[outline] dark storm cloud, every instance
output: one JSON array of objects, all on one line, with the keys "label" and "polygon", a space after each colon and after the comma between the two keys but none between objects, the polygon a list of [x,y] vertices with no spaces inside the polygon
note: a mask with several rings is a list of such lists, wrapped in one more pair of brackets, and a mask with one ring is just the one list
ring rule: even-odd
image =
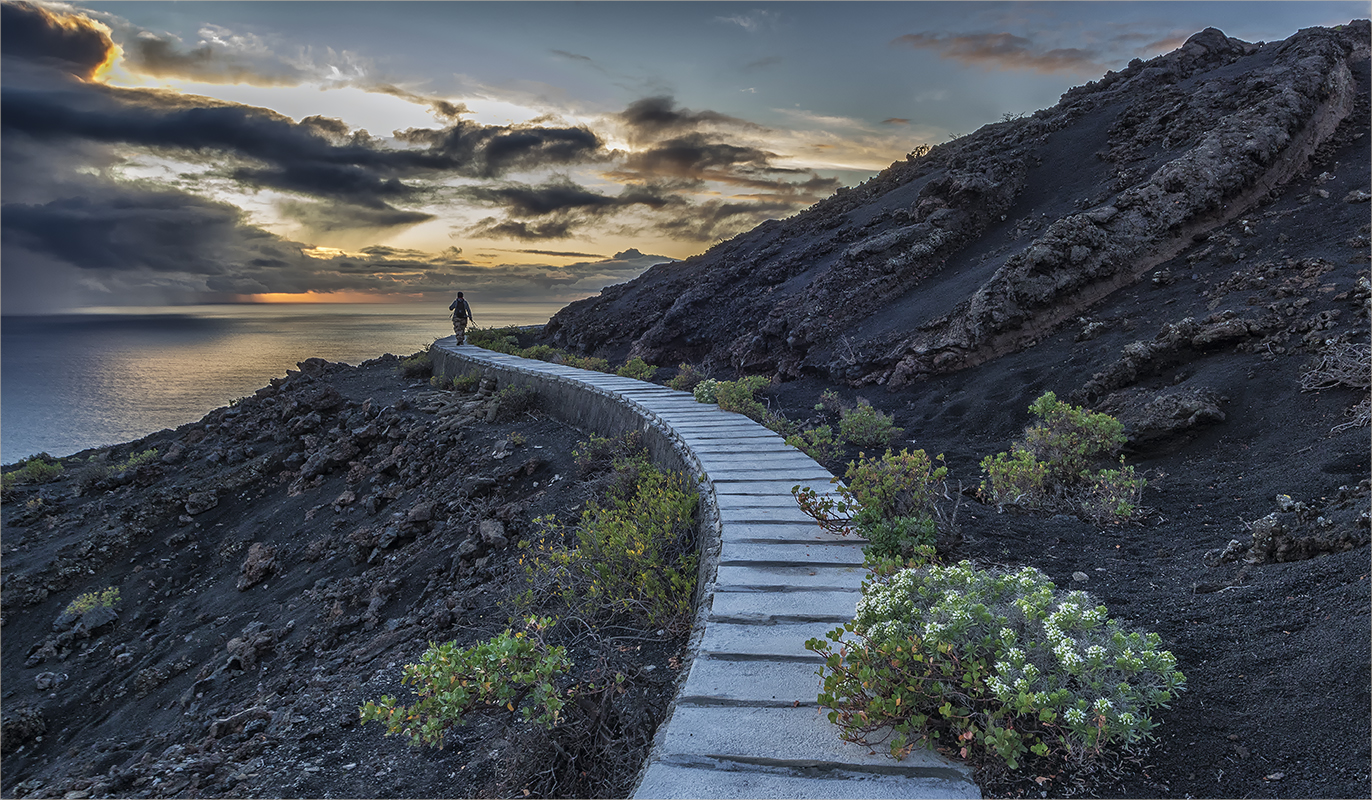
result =
[{"label": "dark storm cloud", "polygon": [[94,190],[90,196],[66,198],[43,204],[5,204],[0,215],[0,231],[6,251],[20,250],[43,254],[82,269],[98,272],[143,271],[167,273],[226,274],[236,264],[286,264],[300,260],[299,250],[273,235],[243,223],[243,211],[233,206],[174,191],[105,190]]},{"label": "dark storm cloud", "polygon": [[177,40],[158,36],[149,32],[142,32],[124,42],[124,63],[133,71],[157,77],[181,78],[212,84],[248,84],[260,86],[294,86],[313,76],[296,67],[264,54],[255,57],[230,51],[205,41],[190,49],[183,49]]},{"label": "dark storm cloud", "polygon": [[523,240],[533,240],[566,238],[574,234],[578,228],[606,215],[631,206],[642,206],[655,210],[676,206],[684,212],[688,205],[687,201],[652,185],[636,185],[627,187],[617,195],[602,194],[577,185],[564,177],[540,185],[512,184],[490,187],[468,187],[462,191],[463,196],[480,204],[498,207],[511,219],[485,218],[469,230],[471,234]]},{"label": "dark storm cloud", "polygon": [[530,125],[486,126],[473,122],[460,120],[443,129],[409,129],[394,133],[400,141],[426,148],[424,155],[457,174],[470,177],[492,178],[513,170],[592,163],[609,157],[600,138],[586,126],[550,126]]},{"label": "dark storm cloud", "polygon": [[656,96],[640,99],[630,104],[618,117],[630,130],[632,138],[636,141],[650,140],[663,136],[693,131],[705,124],[729,126],[761,131],[761,126],[733,117],[709,110],[697,111],[677,107],[674,98],[667,96]]},{"label": "dark storm cloud", "polygon": [[1074,48],[1038,50],[1030,39],[1008,33],[978,34],[955,36],[932,33],[916,33],[897,37],[890,44],[937,51],[941,58],[952,59],[964,64],[995,69],[1030,70],[1041,73],[1103,71],[1104,67],[1097,62],[1098,55],[1092,51]]},{"label": "dark storm cloud", "polygon": [[278,208],[285,216],[302,224],[314,233],[352,233],[351,240],[363,235],[377,235],[416,225],[434,219],[434,215],[422,212],[399,209],[384,205],[353,205],[342,203],[325,203],[302,201],[284,201],[278,204]]},{"label": "dark storm cloud", "polygon": [[114,45],[104,27],[83,16],[57,13],[28,2],[6,2],[0,5],[0,52],[7,58],[14,58],[46,65],[85,79],[90,79],[101,65],[113,56]]}]

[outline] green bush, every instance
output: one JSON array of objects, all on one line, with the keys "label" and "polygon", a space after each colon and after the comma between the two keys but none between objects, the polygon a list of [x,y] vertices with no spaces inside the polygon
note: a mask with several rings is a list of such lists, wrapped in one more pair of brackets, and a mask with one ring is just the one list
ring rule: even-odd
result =
[{"label": "green bush", "polygon": [[56,479],[63,473],[63,465],[45,452],[19,461],[18,468],[0,476],[0,490],[7,496],[15,488],[20,485],[42,484]]},{"label": "green bush", "polygon": [[825,658],[819,702],[847,740],[865,742],[869,733],[890,730],[890,752],[900,759],[918,745],[940,746],[976,763],[1005,765],[1016,770],[1027,753],[1056,762],[1083,762],[1151,739],[1153,709],[1164,708],[1185,685],[1172,653],[1159,648],[1159,636],[1126,631],[1083,592],[1062,592],[1038,571],[1028,567],[1016,573],[981,571],[964,562],[952,567],[926,566],[867,581],[853,621],[806,646]]},{"label": "green bush", "polygon": [[496,421],[504,421],[512,419],[536,406],[538,399],[538,392],[532,386],[523,384],[508,384],[497,393],[498,407],[496,414]]},{"label": "green bush", "polygon": [[73,600],[64,608],[64,614],[75,616],[79,616],[97,607],[112,608],[120,601],[120,593],[118,588],[110,587],[103,591],[84,593]]},{"label": "green bush", "polygon": [[541,607],[555,601],[587,614],[631,614],[655,626],[681,631],[690,625],[698,559],[694,549],[694,514],[698,499],[678,474],[660,471],[641,456],[615,466],[631,469],[635,479],[625,491],[612,494],[606,503],[589,502],[573,530],[567,531],[550,516],[538,518],[540,532],[536,541],[522,540],[517,546],[528,554],[519,557],[531,586],[516,602],[523,607]]},{"label": "green bush", "polygon": [[926,563],[932,559],[937,537],[937,524],[930,515],[890,517],[870,524],[863,528],[863,535],[870,541],[864,550],[867,562],[874,563],[892,560],[903,565],[913,563]]},{"label": "green bush", "polygon": [[130,454],[128,458],[112,468],[112,473],[118,473],[144,465],[153,461],[158,457],[159,451],[155,448],[151,448],[135,454]]},{"label": "green bush", "polygon": [[882,413],[863,400],[859,400],[858,406],[840,411],[840,433],[843,439],[863,447],[887,447],[904,432],[903,428],[895,427],[893,416]]},{"label": "green bush", "polygon": [[860,532],[887,519],[939,515],[937,500],[942,492],[948,468],[934,465],[934,461],[942,461],[943,455],[931,460],[923,449],[911,451],[903,449],[896,455],[889,448],[880,459],[871,459],[861,453],[857,461],[849,463],[844,483],[835,482],[837,498],[820,496],[812,488],[797,486],[791,490],[802,510],[827,530],[846,534],[855,528]]},{"label": "green bush", "polygon": [[474,345],[489,350],[509,354],[514,354],[518,348],[517,328],[513,327],[493,328],[468,327],[465,333],[465,344]]},{"label": "green bush", "polygon": [[606,373],[611,373],[609,363],[606,359],[598,357],[580,356],[569,354],[563,358],[565,364],[571,367]]},{"label": "green bush", "polygon": [[803,432],[789,435],[785,438],[786,444],[801,450],[816,461],[826,465],[837,461],[842,458],[844,450],[843,442],[834,436],[832,428],[827,425],[822,425],[816,428],[804,430]]},{"label": "green bush", "polygon": [[647,364],[641,357],[634,357],[617,370],[615,374],[644,381],[651,381],[658,368],[658,367]]},{"label": "green bush", "polygon": [[361,723],[376,721],[386,725],[386,735],[407,735],[413,745],[427,745],[442,748],[446,730],[465,724],[468,715],[484,711],[518,711],[526,721],[545,728],[553,728],[566,701],[555,682],[572,668],[564,647],[548,646],[541,635],[553,624],[551,619],[530,618],[526,622],[527,630],[515,633],[509,630],[491,639],[468,648],[458,648],[454,642],[430,645],[417,664],[405,664],[403,683],[414,686],[419,698],[415,705],[403,706],[394,697],[384,696],[359,708]]},{"label": "green bush", "polygon": [[717,402],[717,390],[720,382],[714,379],[705,379],[697,384],[693,390],[693,394],[696,401],[700,403],[712,404]]},{"label": "green bush", "polygon": [[1080,478],[1098,456],[1108,456],[1117,451],[1126,440],[1121,423],[1110,415],[1092,412],[1057,400],[1054,392],[1047,392],[1032,403],[1028,410],[1042,421],[1025,429],[1023,447],[1047,467],[1047,481],[1055,483],[1071,482]]},{"label": "green bush", "polygon": [[565,357],[566,353],[558,348],[548,345],[535,345],[528,348],[518,350],[516,354],[520,357],[554,363]]},{"label": "green bush", "polygon": [[430,354],[427,349],[401,360],[399,366],[400,374],[406,378],[429,378],[432,373],[432,360]]},{"label": "green bush", "polygon": [[1147,482],[1120,459],[1121,469],[1092,469],[1098,462],[1116,452],[1126,439],[1121,422],[1106,414],[1093,412],[1058,401],[1054,393],[1049,392],[1036,399],[1029,409],[1040,421],[1025,428],[1023,441],[1014,442],[1010,452],[986,456],[980,463],[986,476],[977,491],[983,501],[1002,507],[1012,505],[1033,509],[1073,508],[1096,524],[1124,522],[1138,515],[1142,490]]},{"label": "green bush", "polygon": [[1121,459],[1121,469],[1103,469],[1097,473],[1086,488],[1080,501],[1080,507],[1087,518],[1099,525],[1122,523],[1134,517],[1138,511],[1143,489],[1146,485],[1146,480],[1136,474],[1133,466],[1124,466]]},{"label": "green bush", "polygon": [[1047,467],[1026,450],[1016,445],[1009,454],[1003,452],[984,457],[980,464],[987,477],[979,486],[979,497],[999,507],[1009,504],[1032,508],[1044,504],[1048,498],[1045,492]]},{"label": "green bush", "polygon": [[457,391],[469,393],[475,390],[479,384],[480,380],[480,374],[473,372],[455,376],[452,379],[452,388]]},{"label": "green bush", "polygon": [[694,366],[683,362],[678,367],[678,373],[667,383],[670,388],[682,391],[693,391],[698,384],[707,379],[706,374],[697,370]]},{"label": "green bush", "polygon": [[613,469],[617,463],[622,464],[632,460],[645,449],[640,431],[635,430],[615,437],[604,437],[593,434],[585,441],[574,447],[573,452],[574,461],[583,477],[599,474]]}]

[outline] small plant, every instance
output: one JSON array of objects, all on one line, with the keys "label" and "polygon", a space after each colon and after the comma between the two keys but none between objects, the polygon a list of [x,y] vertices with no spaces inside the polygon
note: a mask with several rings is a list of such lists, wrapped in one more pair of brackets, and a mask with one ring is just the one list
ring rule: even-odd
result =
[{"label": "small plant", "polygon": [[427,348],[401,360],[399,366],[400,375],[406,378],[429,378],[432,374],[432,358]]},{"label": "small plant", "polygon": [[507,438],[510,445],[515,447],[524,446],[527,442],[526,436],[517,431],[509,434]]},{"label": "small plant", "polygon": [[517,355],[524,358],[549,362],[556,362],[566,355],[564,351],[549,345],[536,345],[517,351]]},{"label": "small plant", "polygon": [[579,471],[583,476],[593,475],[613,469],[616,463],[620,463],[630,460],[644,449],[641,432],[635,430],[616,437],[603,437],[592,433],[586,441],[573,448],[573,457]]},{"label": "small plant", "polygon": [[64,610],[64,615],[79,616],[98,607],[112,608],[120,601],[120,593],[118,587],[110,587],[102,591],[85,593],[79,596],[70,602]]},{"label": "small plant", "polygon": [[847,534],[855,528],[860,532],[887,519],[938,515],[937,498],[945,493],[946,466],[934,466],[934,461],[942,461],[943,455],[931,460],[924,450],[902,450],[897,455],[888,449],[880,459],[870,459],[861,453],[857,461],[849,463],[844,484],[836,481],[838,498],[821,497],[812,488],[796,486],[791,490],[802,510],[827,530]]},{"label": "small plant", "polygon": [[1122,458],[1120,469],[1103,469],[1094,476],[1080,501],[1080,507],[1089,520],[1099,525],[1115,524],[1125,522],[1133,518],[1138,510],[1146,480],[1136,474],[1133,466],[1124,466]]},{"label": "small plant", "polygon": [[840,416],[845,407],[837,393],[832,390],[825,390],[820,397],[820,401],[815,407],[815,411],[825,411]]},{"label": "small plant", "polygon": [[699,371],[692,365],[682,362],[678,367],[678,373],[667,383],[670,388],[682,391],[693,391],[699,383],[707,379],[707,375]]},{"label": "small plant", "polygon": [[822,425],[816,428],[809,429],[797,434],[792,434],[786,437],[786,444],[801,450],[816,461],[826,465],[837,461],[842,458],[844,450],[842,440],[835,437],[832,428],[827,425]]},{"label": "small plant", "polygon": [[531,409],[537,404],[538,392],[531,386],[523,384],[508,384],[497,393],[498,407],[496,414],[497,421],[503,421],[511,419]]},{"label": "small plant", "polygon": [[890,753],[900,759],[921,744],[983,764],[1002,764],[1015,771],[1028,753],[1055,762],[1081,763],[1134,747],[1151,737],[1153,709],[1164,708],[1184,687],[1184,677],[1156,634],[1128,632],[1082,591],[1063,592],[1037,570],[1026,568],[1014,573],[981,571],[964,562],[951,567],[926,566],[867,581],[853,621],[828,634],[828,640],[810,639],[806,647],[825,658],[821,703],[846,740],[865,742],[869,733],[890,729]]},{"label": "small plant", "polygon": [[607,373],[611,373],[609,363],[606,359],[598,357],[582,356],[571,354],[564,356],[564,361],[567,366],[594,371]]},{"label": "small plant", "polygon": [[133,469],[153,461],[158,457],[159,452],[155,447],[135,454],[131,454],[127,459],[112,468],[112,472],[116,474],[122,472]]},{"label": "small plant", "polygon": [[5,473],[0,480],[0,491],[7,496],[18,486],[47,483],[58,478],[63,473],[63,465],[45,452],[19,461],[18,469]]},{"label": "small plant", "polygon": [[463,725],[469,715],[484,711],[518,711],[525,720],[546,729],[555,726],[566,701],[555,682],[572,668],[564,647],[546,645],[542,635],[554,624],[550,618],[528,618],[525,631],[513,633],[510,629],[491,639],[468,648],[458,648],[454,642],[430,645],[417,664],[405,665],[403,683],[414,686],[419,699],[413,706],[402,706],[394,697],[384,696],[359,708],[362,723],[377,721],[386,725],[386,735],[408,735],[412,744],[442,748],[446,730]]},{"label": "small plant", "polygon": [[1000,507],[1007,505],[1017,505],[1027,508],[1036,507],[1046,502],[1047,467],[1022,447],[1014,447],[1008,454],[1003,452],[987,456],[979,464],[988,477],[979,486],[979,494],[983,499]]},{"label": "small plant", "polygon": [[465,393],[470,393],[476,389],[480,381],[480,377],[478,373],[473,372],[456,376],[452,378],[452,389]]},{"label": "small plant", "polygon": [[693,390],[694,399],[699,403],[712,404],[717,402],[717,390],[720,382],[714,379],[705,379],[697,384]]},{"label": "small plant", "polygon": [[875,409],[866,400],[859,400],[857,407],[841,410],[840,433],[843,439],[863,447],[887,447],[904,432],[904,428],[894,427],[894,418]]},{"label": "small plant", "polygon": [[650,381],[658,368],[655,366],[647,364],[641,357],[634,357],[628,361],[616,371],[617,375],[644,381]]}]

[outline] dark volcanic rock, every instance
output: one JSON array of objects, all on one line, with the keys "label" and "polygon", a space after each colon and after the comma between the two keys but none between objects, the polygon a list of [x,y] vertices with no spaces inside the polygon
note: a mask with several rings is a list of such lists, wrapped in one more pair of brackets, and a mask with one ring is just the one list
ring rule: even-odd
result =
[{"label": "dark volcanic rock", "polygon": [[[613,358],[638,355],[658,365],[689,361],[717,371],[825,376],[850,383],[899,385],[927,375],[961,369],[1030,345],[1103,298],[1135,284],[1155,268],[1256,207],[1308,170],[1311,157],[1325,144],[1367,129],[1368,22],[1358,21],[1337,29],[1308,29],[1281,43],[1249,44],[1207,28],[1176,51],[1068,91],[1058,105],[1027,118],[994,124],[902,163],[787,220],[767,223],[683,262],[662,265],[558,312],[544,332],[552,344]],[[1249,334],[1232,321],[1202,331],[1197,346],[1220,346]]]}]

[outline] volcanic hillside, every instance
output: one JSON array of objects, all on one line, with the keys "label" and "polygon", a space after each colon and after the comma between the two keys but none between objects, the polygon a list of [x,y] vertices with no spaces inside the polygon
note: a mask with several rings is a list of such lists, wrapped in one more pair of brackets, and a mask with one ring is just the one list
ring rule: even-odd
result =
[{"label": "volcanic hillside", "polygon": [[[1067,92],[1055,107],[994,125],[900,161],[862,185],[844,190],[789,219],[769,222],[682,262],[656,266],[635,280],[564,308],[545,330],[552,344],[612,358],[634,355],[665,366],[688,360],[720,371],[822,377],[846,383],[898,386],[921,376],[957,370],[1022,349],[1165,264],[1183,281],[1192,270],[1168,262],[1220,252],[1229,261],[1252,258],[1254,247],[1212,238],[1217,229],[1254,214],[1306,176],[1314,155],[1347,145],[1368,131],[1368,21],[1357,21],[1335,29],[1309,28],[1282,42],[1251,44],[1207,28],[1175,51]],[[1348,236],[1367,220],[1367,205],[1336,202],[1325,213],[1320,230],[1289,231],[1286,251],[1298,252],[1302,237]],[[1353,152],[1366,164],[1368,143],[1359,139]]]}]

